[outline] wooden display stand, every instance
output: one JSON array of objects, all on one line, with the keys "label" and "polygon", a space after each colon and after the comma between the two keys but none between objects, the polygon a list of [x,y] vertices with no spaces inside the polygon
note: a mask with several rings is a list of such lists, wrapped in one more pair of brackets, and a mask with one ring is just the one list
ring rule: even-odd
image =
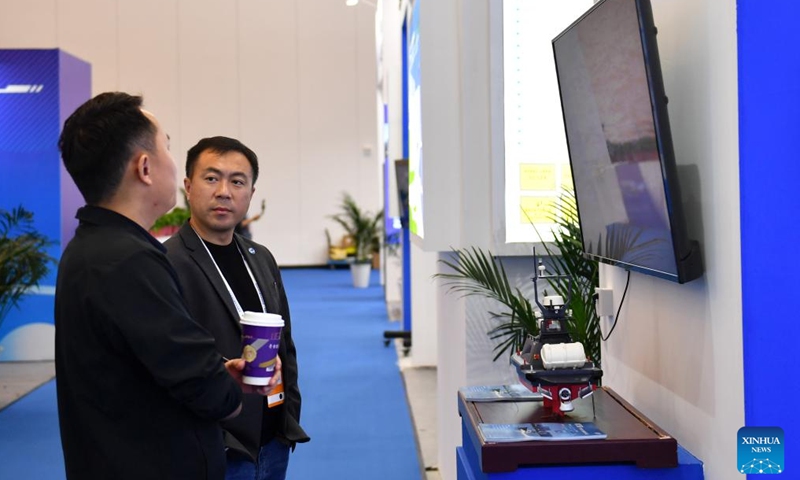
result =
[{"label": "wooden display stand", "polygon": [[[485,474],[529,470],[533,467],[581,467],[581,475],[587,475],[586,469],[601,469],[605,467],[624,467],[642,474],[632,478],[647,478],[647,473],[659,474],[658,478],[703,479],[702,463],[678,446],[676,440],[635,409],[609,388],[600,388],[593,394],[596,417],[593,413],[591,397],[574,402],[575,410],[568,415],[568,422],[593,422],[608,435],[606,439],[550,442],[533,441],[506,443],[485,443],[477,427],[478,423],[530,423],[559,421],[538,402],[491,402],[487,403],[469,402],[459,392],[459,410],[463,426],[463,446],[458,452],[459,472],[465,472],[463,479],[494,478]],[[677,476],[663,476],[665,467],[674,470]],[[502,478],[534,478],[522,474],[512,477],[502,476]],[[613,476],[596,478],[624,478],[616,471]],[[475,471],[467,475],[472,463]]]}]

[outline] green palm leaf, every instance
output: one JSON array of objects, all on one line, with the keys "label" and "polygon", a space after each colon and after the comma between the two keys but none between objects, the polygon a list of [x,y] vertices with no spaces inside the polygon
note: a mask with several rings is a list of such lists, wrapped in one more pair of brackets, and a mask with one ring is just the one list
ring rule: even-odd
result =
[{"label": "green palm leaf", "polygon": [[[574,193],[565,189],[550,219],[555,224],[552,245],[542,241],[545,251],[550,258],[549,274],[567,277],[547,279],[555,294],[568,299],[572,283],[572,293],[569,306],[571,317],[568,321],[569,332],[574,340],[582,343],[589,358],[600,366],[600,325],[595,309],[594,294],[599,282],[599,271],[597,262],[584,257],[582,239]],[[439,260],[451,269],[452,273],[439,273],[434,276],[443,280],[448,292],[465,296],[478,295],[498,301],[507,310],[499,312],[489,312],[490,317],[499,323],[486,333],[489,338],[497,342],[495,360],[507,353],[519,350],[528,334],[538,335],[536,311],[519,289],[510,287],[502,262],[483,250],[474,247],[465,249],[454,249],[455,261]],[[625,242],[633,240],[628,233]]]},{"label": "green palm leaf", "polygon": [[0,209],[0,326],[11,308],[15,307],[24,293],[30,288],[38,285],[40,280],[44,278],[49,270],[49,264],[56,261],[46,253],[46,248],[53,243],[33,228],[33,214],[20,206],[10,211]]},{"label": "green palm leaf", "polygon": [[[550,284],[556,294],[566,299],[570,296],[570,280],[573,284],[569,306],[571,314],[568,320],[568,329],[573,340],[582,343],[588,357],[599,366],[600,362],[600,328],[599,319],[596,313],[594,299],[595,289],[599,284],[599,268],[597,262],[584,257],[581,232],[578,220],[578,214],[574,192],[564,189],[550,218],[555,225],[553,232],[555,237],[551,247],[547,242],[542,242],[545,251],[551,259],[550,273],[564,278],[549,279]],[[537,229],[537,235],[542,238]]]},{"label": "green palm leaf", "polygon": [[501,312],[489,312],[490,317],[500,323],[488,332],[489,338],[501,341],[494,349],[497,353],[494,360],[507,353],[509,354],[520,349],[527,334],[536,334],[538,330],[534,309],[518,288],[512,288],[508,281],[505,270],[500,260],[478,248],[474,247],[465,249],[453,249],[457,261],[438,260],[451,269],[453,273],[440,273],[433,276],[442,279],[448,292],[469,296],[476,295],[496,300],[508,310]]}]

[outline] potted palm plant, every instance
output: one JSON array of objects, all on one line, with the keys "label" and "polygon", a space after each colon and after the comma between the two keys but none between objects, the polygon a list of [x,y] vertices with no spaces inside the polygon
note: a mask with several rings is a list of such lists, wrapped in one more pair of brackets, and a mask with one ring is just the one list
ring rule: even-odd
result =
[{"label": "potted palm plant", "polygon": [[382,227],[381,223],[383,216],[382,210],[374,214],[361,209],[350,194],[344,193],[339,213],[331,216],[333,220],[343,227],[347,234],[352,240],[355,251],[350,265],[354,286],[360,288],[368,288],[374,247],[380,240]]},{"label": "potted palm plant", "polygon": [[[551,246],[544,242],[544,249],[550,258],[549,269],[552,274],[568,277],[551,281],[550,287],[555,294],[567,299],[570,282],[574,285],[569,308],[572,313],[569,323],[570,334],[574,340],[583,343],[587,355],[596,365],[600,366],[600,323],[595,311],[594,294],[599,281],[597,262],[583,256],[580,230],[574,194],[565,190],[557,207],[557,214],[553,215],[555,239]],[[510,286],[501,261],[488,252],[475,248],[454,250],[456,261],[439,260],[451,269],[452,273],[440,273],[435,276],[443,279],[448,291],[465,295],[479,295],[499,301],[506,310],[488,313],[500,323],[488,332],[490,338],[497,341],[495,361],[504,354],[509,355],[519,350],[527,336],[539,334],[535,308],[519,289]]]},{"label": "potted palm plant", "polygon": [[46,249],[51,243],[48,239],[33,228],[33,214],[20,206],[10,211],[0,209],[0,326],[11,308],[17,306],[21,297],[29,288],[37,286],[48,273],[50,264],[56,260],[46,253]]}]

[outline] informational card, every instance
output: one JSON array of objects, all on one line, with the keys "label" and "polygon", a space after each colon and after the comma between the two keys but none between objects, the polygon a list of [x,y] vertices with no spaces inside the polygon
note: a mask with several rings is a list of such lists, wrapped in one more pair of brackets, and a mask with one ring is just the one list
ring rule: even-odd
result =
[{"label": "informational card", "polygon": [[479,429],[485,441],[501,443],[506,442],[535,441],[573,441],[606,439],[607,435],[603,432],[592,422],[577,422],[573,423],[536,423],[506,424],[479,424]]},{"label": "informational card", "polygon": [[525,386],[519,383],[508,385],[487,385],[464,387],[460,388],[459,390],[467,401],[478,402],[524,401],[542,401],[541,394],[532,392]]}]

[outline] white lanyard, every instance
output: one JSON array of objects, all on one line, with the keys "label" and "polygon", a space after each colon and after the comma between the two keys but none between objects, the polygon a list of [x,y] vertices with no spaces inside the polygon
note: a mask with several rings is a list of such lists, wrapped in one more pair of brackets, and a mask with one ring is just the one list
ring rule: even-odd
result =
[{"label": "white lanyard", "polygon": [[[191,227],[200,240],[217,270],[229,294],[240,317],[243,315],[244,311],[225,277],[207,246],[200,235]],[[244,263],[258,296],[261,306],[262,312],[267,313],[265,302],[261,292],[250,268],[239,248],[238,243],[236,246]]]}]

